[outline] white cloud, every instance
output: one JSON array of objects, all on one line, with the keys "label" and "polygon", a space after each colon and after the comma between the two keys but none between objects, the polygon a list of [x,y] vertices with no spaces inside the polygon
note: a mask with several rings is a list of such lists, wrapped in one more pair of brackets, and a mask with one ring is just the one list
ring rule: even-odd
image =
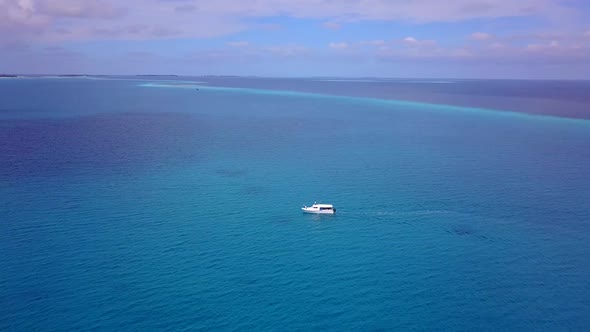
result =
[{"label": "white cloud", "polygon": [[[419,22],[456,21],[465,19],[497,17],[541,16],[554,16],[564,14],[567,10],[560,0],[530,0],[508,1],[498,0],[494,1],[452,0],[447,1],[433,0],[410,1],[404,0],[358,0],[336,1],[314,0],[268,0],[248,1],[219,0],[215,1],[199,1],[199,10],[204,12],[242,15],[246,13],[253,17],[259,17],[283,14],[294,17],[317,18],[340,18],[344,20],[401,20]],[[188,3],[196,3],[187,0]]]},{"label": "white cloud", "polygon": [[459,48],[457,49],[451,50],[450,55],[456,57],[464,58],[465,57],[469,57],[473,56],[473,52],[470,50],[466,48]]},{"label": "white cloud", "polygon": [[380,46],[384,46],[386,43],[386,41],[382,40],[368,40],[366,41],[361,41],[360,44],[363,45]]},{"label": "white cloud", "polygon": [[34,1],[30,0],[20,0],[20,2],[28,2],[35,13],[52,17],[92,19],[110,19],[122,16],[124,12],[123,8],[120,7],[117,2],[111,2],[104,0],[38,0]]},{"label": "white cloud", "polygon": [[226,43],[230,46],[235,47],[246,47],[250,45],[251,44],[247,41],[234,41],[236,42],[232,42]]},{"label": "white cloud", "polygon": [[491,34],[483,32],[475,32],[471,34],[470,39],[474,40],[483,41],[490,40],[494,38],[495,37]]},{"label": "white cloud", "polygon": [[563,21],[570,21],[575,13],[564,4],[573,3],[560,0],[522,0],[514,1],[492,0],[422,0],[418,1],[396,0],[346,0],[339,1],[317,0],[266,0],[246,1],[224,0],[209,1],[199,0],[166,1],[158,0],[0,0],[0,43],[18,40],[26,44],[42,41],[112,39],[129,40],[175,38],[211,38],[230,35],[250,29],[278,31],[271,33],[283,34],[284,45],[262,46],[239,40],[229,42],[221,49],[205,50],[197,55],[218,61],[252,61],[267,57],[287,57],[323,55],[327,58],[348,56],[369,57],[373,56],[410,58],[414,59],[433,58],[506,59],[552,58],[582,60],[590,54],[588,42],[590,35],[586,21],[563,31],[552,26],[542,34],[532,31],[520,36],[494,36],[492,31],[485,32],[479,31],[470,35],[469,39],[489,42],[452,47],[439,44],[429,36],[410,36],[394,40],[338,41],[316,48],[289,43],[288,28],[280,32],[281,26],[256,19],[277,16],[317,20],[316,29],[339,29],[343,23],[348,27],[366,20],[395,21],[414,24],[437,22],[453,22],[472,19],[529,16],[543,18],[540,22],[563,17]]},{"label": "white cloud", "polygon": [[[37,31],[42,28],[47,26],[51,23],[51,19],[47,16],[35,14],[35,7],[33,1],[24,1],[0,0],[0,29],[12,31],[17,33],[22,32],[26,32]],[[0,30],[0,36],[2,34]]]},{"label": "white cloud", "polygon": [[494,42],[489,45],[490,50],[491,49],[500,49],[505,48],[508,46],[504,43],[500,42]]},{"label": "white cloud", "polygon": [[418,41],[413,37],[407,37],[403,39],[404,42],[408,44],[416,44]]},{"label": "white cloud", "polygon": [[413,37],[409,36],[402,39],[403,43],[408,46],[413,47],[433,47],[437,45],[436,41],[432,40],[418,40]]},{"label": "white cloud", "polygon": [[285,45],[276,45],[263,47],[259,50],[266,54],[270,54],[275,56],[286,57],[292,57],[307,54],[309,50],[308,48],[302,45],[292,44]]},{"label": "white cloud", "polygon": [[[367,20],[398,21],[415,23],[450,22],[481,18],[532,16],[570,21],[575,14],[574,10],[566,6],[562,0],[523,0],[513,1],[491,0],[450,0],[446,1],[434,0],[409,1],[405,0],[357,0],[337,1],[315,0],[268,0],[246,1],[224,0],[209,1],[193,0],[174,1],[142,0],[0,0],[0,36],[9,31],[31,39],[87,39],[108,37],[92,33],[99,30],[116,32],[109,39],[204,38],[226,35],[257,27],[256,18],[283,16],[296,18],[324,20],[327,28],[338,28],[342,22]],[[149,29],[143,34],[126,32],[126,26],[150,25],[152,31],[165,29],[176,33],[162,34],[149,33]]]},{"label": "white cloud", "polygon": [[546,43],[528,44],[525,49],[526,51],[533,52],[546,52],[555,50],[560,51],[561,51],[562,47],[558,41],[552,41],[548,43]]},{"label": "white cloud", "polygon": [[341,28],[342,27],[341,24],[334,22],[325,22],[324,24],[323,22],[323,27],[328,29],[337,30]]},{"label": "white cloud", "polygon": [[345,49],[349,47],[349,44],[345,42],[332,42],[331,44],[330,42],[328,46],[333,49],[338,49],[340,50]]}]

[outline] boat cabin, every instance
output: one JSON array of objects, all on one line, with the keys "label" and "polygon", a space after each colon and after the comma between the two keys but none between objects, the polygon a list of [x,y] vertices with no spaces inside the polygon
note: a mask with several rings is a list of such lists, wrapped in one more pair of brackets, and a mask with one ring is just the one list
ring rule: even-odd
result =
[{"label": "boat cabin", "polygon": [[301,209],[306,212],[313,213],[329,213],[327,214],[335,213],[336,209],[335,210],[332,204],[319,204],[315,203],[310,207],[305,206]]}]

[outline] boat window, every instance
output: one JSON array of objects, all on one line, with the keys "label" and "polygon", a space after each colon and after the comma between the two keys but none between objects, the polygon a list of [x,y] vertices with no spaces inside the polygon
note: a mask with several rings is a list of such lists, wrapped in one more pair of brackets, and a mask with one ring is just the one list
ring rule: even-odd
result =
[{"label": "boat window", "polygon": [[320,210],[330,210],[333,208],[329,207],[320,207]]}]

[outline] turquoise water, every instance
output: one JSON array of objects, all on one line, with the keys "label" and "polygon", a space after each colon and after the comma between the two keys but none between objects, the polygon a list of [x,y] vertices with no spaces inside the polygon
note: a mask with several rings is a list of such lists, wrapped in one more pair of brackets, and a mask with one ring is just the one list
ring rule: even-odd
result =
[{"label": "turquoise water", "polygon": [[[364,96],[326,96],[342,83],[325,81],[316,91],[283,92],[263,89],[259,81],[219,84],[205,80],[196,86],[172,87],[167,82],[65,79],[0,80],[0,326],[0,330],[22,331],[41,330],[335,330],[584,330],[590,323],[590,173],[590,120],[561,117],[560,113],[537,116],[480,107],[489,101],[473,95],[468,108],[376,99],[371,86],[362,86]],[[299,207],[316,201],[334,204],[339,212],[333,216],[302,215]],[[428,88],[416,87],[413,93],[417,96]],[[530,105],[540,102],[532,95]]]}]

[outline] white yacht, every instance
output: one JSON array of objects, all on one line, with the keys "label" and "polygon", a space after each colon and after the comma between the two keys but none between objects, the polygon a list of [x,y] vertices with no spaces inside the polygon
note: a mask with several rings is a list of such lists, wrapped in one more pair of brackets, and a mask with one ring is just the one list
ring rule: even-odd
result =
[{"label": "white yacht", "polygon": [[301,209],[306,213],[325,214],[333,214],[337,211],[336,210],[331,204],[320,204],[315,203],[310,207],[305,206]]}]

